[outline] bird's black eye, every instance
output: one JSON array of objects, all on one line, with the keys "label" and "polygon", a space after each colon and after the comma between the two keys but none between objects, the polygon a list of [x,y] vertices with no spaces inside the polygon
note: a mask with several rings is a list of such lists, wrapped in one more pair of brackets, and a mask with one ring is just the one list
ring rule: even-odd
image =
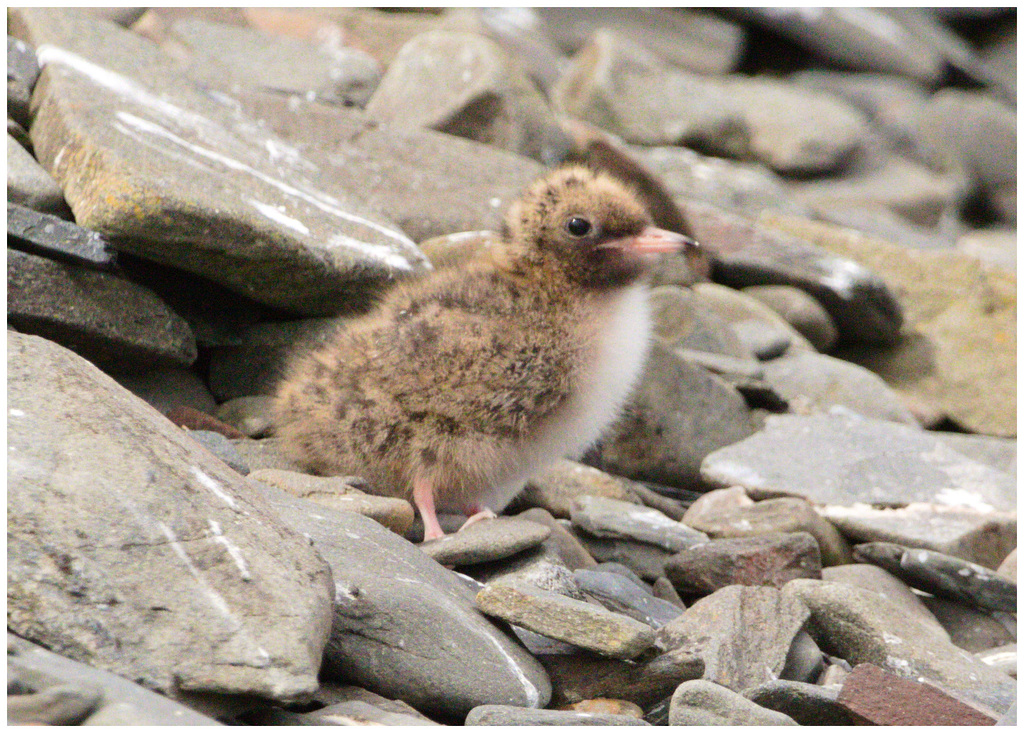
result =
[{"label": "bird's black eye", "polygon": [[576,237],[583,237],[590,233],[592,229],[592,225],[588,220],[581,217],[571,217],[566,225],[567,232]]}]

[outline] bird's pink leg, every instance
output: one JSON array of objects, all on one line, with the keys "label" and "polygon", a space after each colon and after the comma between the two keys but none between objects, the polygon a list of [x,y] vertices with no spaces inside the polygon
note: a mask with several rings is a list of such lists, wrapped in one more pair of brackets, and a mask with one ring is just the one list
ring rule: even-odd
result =
[{"label": "bird's pink leg", "polygon": [[445,534],[441,528],[437,518],[434,501],[433,482],[422,477],[417,477],[413,484],[413,500],[420,514],[424,524],[424,541],[428,541],[441,538]]}]

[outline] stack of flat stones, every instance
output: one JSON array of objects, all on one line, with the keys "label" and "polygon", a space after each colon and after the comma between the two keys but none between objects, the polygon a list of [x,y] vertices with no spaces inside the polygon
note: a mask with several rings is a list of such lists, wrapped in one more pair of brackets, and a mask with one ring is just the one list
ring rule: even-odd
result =
[{"label": "stack of flat stones", "polygon": [[[18,9],[8,11],[8,722],[25,725],[923,725],[1016,723],[1016,21],[1014,9],[437,9],[394,12],[365,9]],[[359,475],[310,476],[280,452],[270,401],[285,358],[367,310],[394,283],[465,263],[499,241],[501,215],[529,181],[567,160],[610,170],[636,187],[657,224],[700,239],[702,254],[658,263],[650,293],[655,329],[646,368],[620,418],[582,458],[561,461],[530,479],[502,516],[461,527],[464,517],[441,516],[447,536],[427,543],[411,503],[382,495]]]}]

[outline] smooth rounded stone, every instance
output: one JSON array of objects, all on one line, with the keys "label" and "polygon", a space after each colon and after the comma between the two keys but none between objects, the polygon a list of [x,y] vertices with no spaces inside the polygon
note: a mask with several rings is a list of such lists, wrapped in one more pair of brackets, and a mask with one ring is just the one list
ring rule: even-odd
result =
[{"label": "smooth rounded stone", "polygon": [[219,406],[214,414],[216,418],[237,429],[246,436],[255,439],[266,437],[273,434],[273,399],[265,395],[255,395],[253,396],[239,397],[226,401]]},{"label": "smooth rounded stone", "polygon": [[951,642],[958,647],[967,651],[976,653],[1016,641],[1016,623],[1011,624],[1009,628],[993,615],[969,605],[936,597],[922,597],[922,602],[932,616],[947,633]]},{"label": "smooth rounded stone", "polygon": [[203,381],[193,369],[167,368],[143,372],[115,373],[110,375],[121,385],[162,413],[167,414],[175,407],[186,406],[211,416],[217,407],[217,403]]},{"label": "smooth rounded stone", "polygon": [[427,129],[401,131],[378,122],[361,110],[323,105],[313,102],[285,100],[279,95],[264,93],[244,96],[238,100],[249,115],[263,119],[278,134],[297,147],[319,168],[324,185],[348,191],[392,219],[416,242],[457,231],[498,230],[504,214],[526,186],[544,173],[544,167],[535,161],[491,146]]},{"label": "smooth rounded stone", "polygon": [[525,708],[502,705],[485,705],[473,709],[466,717],[464,726],[564,726],[581,725],[590,726],[613,725],[650,725],[646,722],[633,716],[559,710],[533,710]]},{"label": "smooth rounded stone", "polygon": [[67,205],[64,200],[62,190],[53,178],[38,163],[35,159],[15,138],[8,134],[7,139],[7,199],[35,210],[59,215],[67,213]]},{"label": "smooth rounded stone", "polygon": [[874,373],[860,366],[822,354],[799,353],[773,360],[764,364],[764,378],[780,396],[789,403],[791,411],[798,414],[826,413],[834,406],[841,406],[869,418],[890,421],[918,427],[918,421],[904,405],[899,395]]},{"label": "smooth rounded stone", "polygon": [[681,616],[658,630],[658,643],[661,648],[681,651],[703,658],[705,666],[703,678],[737,691],[777,678],[786,666],[787,657],[795,639],[809,617],[808,609],[799,601],[772,587],[731,585],[718,590],[694,603]]},{"label": "smooth rounded stone", "polygon": [[698,485],[700,463],[705,456],[722,447],[740,441],[753,433],[751,414],[742,396],[729,384],[700,367],[691,364],[656,342],[652,345],[642,377],[619,418],[599,442],[596,451],[597,459],[605,470],[636,480],[646,480],[675,487],[690,488]]},{"label": "smooth rounded stone", "polygon": [[[119,675],[85,665],[50,651],[8,632],[8,694],[12,693],[10,681],[16,677],[30,689],[52,688],[57,685],[99,690],[102,697],[99,708],[83,722],[84,726],[104,724],[102,716],[112,708],[127,713],[127,709],[133,711],[128,724],[147,725],[219,725],[218,721],[201,714],[177,701],[151,691]],[[112,720],[110,724],[124,724]]]},{"label": "smooth rounded stone", "polygon": [[741,290],[709,282],[703,282],[693,285],[694,298],[700,307],[711,311],[728,322],[741,343],[750,348],[744,336],[746,331],[760,331],[762,335],[770,339],[786,337],[789,343],[785,353],[794,353],[800,351],[813,351],[814,347],[800,333],[773,310]]},{"label": "smooth rounded stone", "polygon": [[61,185],[79,224],[117,238],[128,251],[208,278],[253,299],[272,306],[310,315],[336,312],[341,304],[364,299],[385,281],[428,271],[429,264],[408,236],[350,188],[318,188],[309,179],[318,169],[292,147],[235,109],[197,91],[158,48],[140,36],[71,9],[22,9],[11,19],[11,31],[44,49],[44,70],[36,87],[32,138],[39,161]]},{"label": "smooth rounded stone", "polygon": [[622,576],[635,584],[640,588],[644,590],[649,590],[649,586],[641,577],[628,567],[620,563],[614,562],[603,562],[593,567],[594,571],[612,573]]},{"label": "smooth rounded stone", "polygon": [[784,668],[780,674],[780,679],[804,682],[810,682],[818,679],[824,670],[827,658],[815,641],[805,630],[800,630],[795,637],[787,655]]},{"label": "smooth rounded stone", "polygon": [[[21,332],[35,334],[59,343],[102,367],[116,371],[151,369],[155,367],[188,366],[195,361],[197,354],[196,342],[187,323],[170,309],[150,290],[111,274],[86,270],[15,250],[8,250],[8,321]],[[123,317],[130,311],[132,318]]]},{"label": "smooth rounded stone", "polygon": [[514,516],[518,518],[542,524],[550,528],[551,532],[544,544],[554,550],[568,568],[572,570],[589,568],[595,566],[597,562],[572,532],[568,531],[550,512],[541,508],[531,508]]},{"label": "smooth rounded stone", "polygon": [[481,584],[473,589],[478,592],[487,583],[513,581],[523,582],[541,589],[566,596],[581,601],[586,600],[584,594],[572,571],[562,563],[560,558],[552,548],[542,543],[540,546],[528,549],[510,557],[461,568]]},{"label": "smooth rounded stone", "polygon": [[747,361],[753,376],[759,373],[759,367],[752,354],[743,344],[732,330],[729,321],[718,314],[695,290],[667,285],[653,288],[649,297],[655,336],[670,347],[687,350],[688,355],[692,352],[704,352]]},{"label": "smooth rounded stone", "polygon": [[[282,525],[239,475],[102,372],[65,349],[37,337],[8,332],[8,625],[12,631],[49,647],[67,650],[78,659],[138,681],[156,690],[252,694],[288,701],[313,690],[330,624],[331,604],[330,570],[304,538]],[[55,565],[43,559],[49,556],[63,558]],[[182,644],[195,653],[181,655]],[[152,608],[169,609],[153,616]]]},{"label": "smooth rounded stone", "polygon": [[701,76],[668,65],[642,46],[609,29],[602,28],[595,31],[585,46],[577,52],[552,89],[552,99],[559,110],[621,137],[629,142],[644,145],[684,145],[740,155],[747,152],[749,133],[739,111],[719,85]]},{"label": "smooth rounded stone", "polygon": [[808,215],[808,209],[794,201],[789,188],[779,176],[762,163],[744,162],[703,155],[687,148],[672,146],[632,146],[627,149],[645,166],[658,176],[671,195],[678,199],[694,199],[706,201],[727,210],[756,217],[763,209],[771,209],[799,215]]},{"label": "smooth rounded stone", "polygon": [[974,654],[982,662],[1007,675],[1016,679],[1017,677],[1017,643],[1013,643],[991,648]]},{"label": "smooth rounded stone", "polygon": [[[550,700],[551,688],[544,670],[524,648],[501,631],[475,608],[474,594],[456,574],[444,568],[411,543],[364,516],[323,507],[309,508],[309,503],[263,483],[250,483],[287,525],[310,537],[317,550],[330,565],[335,585],[334,625],[323,659],[322,675],[355,684],[392,699],[399,699],[425,712],[458,717],[480,704],[508,704],[543,708]],[[467,659],[473,660],[474,675],[466,675]]]},{"label": "smooth rounded stone", "polygon": [[330,104],[364,106],[381,80],[381,64],[368,53],[350,45],[307,43],[280,35],[270,35],[253,30],[205,20],[197,17],[186,17],[173,21],[162,47],[186,56],[183,64],[186,74],[201,84],[230,92],[246,87],[273,89],[278,93],[311,96]]},{"label": "smooth rounded stone", "polygon": [[932,433],[956,451],[969,458],[1016,477],[1017,453],[1016,438],[1011,439],[982,435],[976,435],[936,431]]},{"label": "smooth rounded stone", "polygon": [[33,90],[40,72],[34,49],[23,41],[7,35],[7,57],[8,79],[7,84],[8,116],[13,118],[25,128],[29,127],[31,117],[29,109]]},{"label": "smooth rounded stone", "polygon": [[26,130],[8,115],[7,122],[7,133],[13,137],[19,144],[27,150],[32,147],[32,142]]},{"label": "smooth rounded stone", "polygon": [[[437,725],[434,721],[428,718],[411,706],[400,700],[393,700],[357,686],[336,683],[329,681],[323,681],[320,687],[312,697],[313,701],[324,706],[313,713],[319,713],[332,708],[341,711],[348,705],[360,703],[372,708],[377,712],[405,716],[418,719],[417,725]],[[408,724],[414,724],[409,721],[404,721]]]},{"label": "smooth rounded stone", "polygon": [[732,486],[732,487],[712,490],[699,496],[686,511],[680,521],[692,527],[700,526],[702,522],[709,521],[715,517],[731,512],[742,507],[753,505],[754,501],[747,496],[745,489],[741,486]]},{"label": "smooth rounded stone", "polygon": [[843,415],[791,416],[768,416],[764,430],[749,438],[711,453],[701,463],[701,477],[713,487],[743,486],[753,498],[786,495],[803,496],[819,504],[852,505],[856,503],[898,505],[922,502],[971,507],[982,510],[1010,510],[1016,506],[1016,486],[1012,476],[964,457],[928,432],[890,422]]},{"label": "smooth rounded stone", "polygon": [[690,525],[716,539],[755,536],[766,534],[804,532],[811,534],[819,545],[821,565],[836,565],[850,563],[852,559],[849,544],[830,522],[819,515],[808,501],[793,497],[763,500],[747,506],[741,506],[726,513],[709,515],[702,519],[691,518]]},{"label": "smooth rounded stone", "polygon": [[477,522],[457,532],[419,545],[420,549],[441,564],[458,566],[504,559],[541,544],[550,534],[550,528],[538,523],[512,518],[499,518]]},{"label": "smooth rounded stone", "polygon": [[593,570],[577,570],[573,573],[583,592],[599,601],[606,609],[632,617],[656,630],[680,615],[684,610],[671,603],[660,599],[618,574]]},{"label": "smooth rounded stone", "polygon": [[849,585],[879,594],[895,606],[900,607],[903,613],[913,617],[949,639],[942,625],[919,595],[915,594],[903,581],[880,567],[866,564],[850,564],[823,568],[820,578],[825,581]]},{"label": "smooth rounded stone", "polygon": [[367,114],[400,130],[423,127],[481,142],[550,164],[562,160],[571,145],[569,137],[563,132],[543,95],[527,77],[519,63],[496,42],[480,34],[457,31],[437,30],[423,33],[410,40],[397,54],[366,106]]},{"label": "smooth rounded stone", "polygon": [[476,601],[479,608],[484,612],[548,637],[567,642],[602,655],[624,659],[632,659],[650,647],[654,641],[654,633],[651,627],[621,614],[609,611],[599,606],[565,597],[521,582],[506,582],[491,583],[477,594]]},{"label": "smooth rounded stone", "polygon": [[265,438],[261,440],[246,438],[241,438],[230,440],[252,472],[261,469],[276,469],[285,471],[302,472],[303,468],[284,456],[279,446],[279,440],[275,438]]},{"label": "smooth rounded stone", "polygon": [[552,706],[559,707],[598,697],[612,697],[634,703],[646,711],[661,701],[669,697],[681,682],[699,678],[704,670],[704,663],[699,657],[683,650],[674,650],[662,654],[649,661],[640,663],[602,657],[590,653],[582,652],[572,655],[545,655],[538,657],[550,676],[552,683]]},{"label": "smooth rounded stone", "polygon": [[681,552],[665,561],[665,574],[679,592],[685,595],[706,595],[730,585],[781,587],[794,578],[822,578],[822,572],[819,546],[814,537],[805,532],[771,533],[758,536],[729,539],[717,539]]},{"label": "smooth rounded stone", "polygon": [[867,116],[835,95],[800,88],[792,84],[762,75],[750,77],[735,75],[724,78],[718,87],[727,97],[732,108],[738,108],[750,133],[750,154],[780,174],[793,175],[818,174],[838,170],[865,141],[869,131]]},{"label": "smooth rounded stone", "polygon": [[370,725],[405,726],[425,726],[440,725],[419,714],[413,709],[411,713],[382,709],[373,704],[359,700],[352,700],[331,705],[301,716],[305,725],[349,725],[366,726]]},{"label": "smooth rounded stone", "polygon": [[1009,706],[1015,695],[1015,682],[960,650],[933,627],[876,593],[844,584],[797,578],[782,589],[783,595],[802,602],[812,613],[808,629],[819,645],[855,665],[869,662],[905,678],[931,680],[969,702],[985,705],[1000,713]]},{"label": "smooth rounded stone", "polygon": [[997,568],[1000,562],[1016,547],[1017,523],[1015,512],[982,512],[964,507],[953,508],[937,504],[911,504],[900,508],[875,508],[864,505],[855,505],[851,507],[827,506],[820,509],[821,514],[853,542],[889,542],[909,547],[931,550],[979,564],[989,568]]},{"label": "smooth rounded stone", "polygon": [[562,458],[527,481],[525,487],[517,499],[517,503],[542,508],[559,518],[569,518],[573,504],[579,498],[585,496],[604,497],[625,502],[632,501],[641,510],[633,490],[633,482],[589,466]]},{"label": "smooth rounded stone", "polygon": [[623,37],[643,46],[666,62],[701,73],[716,74],[732,70],[738,61],[742,49],[744,33],[740,27],[718,16],[690,9],[602,7],[579,8],[551,7],[536,9],[554,39],[567,53],[577,52],[598,28],[610,28]]},{"label": "smooth rounded stone", "polygon": [[338,320],[326,318],[311,318],[282,322],[265,322],[247,328],[240,335],[240,344],[215,347],[210,351],[209,379],[210,389],[221,402],[254,395],[273,395],[289,356],[322,343],[339,324]]},{"label": "smooth rounded stone", "polygon": [[730,326],[733,332],[744,346],[760,361],[769,361],[785,354],[790,348],[793,342],[789,333],[781,329],[766,328],[763,324],[751,320],[737,323]]},{"label": "smooth rounded stone", "polygon": [[854,548],[854,557],[861,562],[869,562],[883,568],[913,587],[941,597],[996,611],[1016,612],[1017,604],[1016,583],[995,574],[993,570],[955,557],[924,549],[914,549],[887,542],[871,542],[858,545]]},{"label": "smooth rounded stone", "polygon": [[234,470],[243,476],[249,474],[249,468],[235,446],[223,435],[217,432],[202,430],[189,430],[188,435],[194,440]]},{"label": "smooth rounded stone", "polygon": [[664,562],[674,554],[658,546],[647,543],[628,540],[595,538],[581,532],[578,537],[593,558],[602,564],[610,562],[621,563],[645,580],[651,581],[664,574]]},{"label": "smooth rounded stone", "polygon": [[1000,564],[995,572],[1000,575],[1016,583],[1017,577],[1017,552],[1015,547]]},{"label": "smooth rounded stone", "polygon": [[383,526],[399,535],[404,534],[412,525],[414,514],[412,506],[408,501],[396,497],[378,496],[364,492],[360,487],[365,488],[365,483],[354,477],[319,477],[292,471],[266,468],[252,470],[248,475],[249,479],[271,485],[292,495],[335,510],[355,512],[374,520]]},{"label": "smooth rounded stone", "polygon": [[94,688],[76,684],[60,684],[29,694],[7,695],[7,710],[8,722],[17,725],[51,725],[68,726],[80,724],[97,706],[101,700],[100,692]]},{"label": "smooth rounded stone", "polygon": [[762,707],[789,716],[799,725],[810,726],[818,725],[843,726],[856,725],[855,719],[837,702],[839,691],[810,683],[787,680],[772,680],[742,691],[742,696]]},{"label": "smooth rounded stone", "polygon": [[886,282],[900,293],[900,300],[906,313],[905,338],[888,350],[846,348],[840,355],[877,373],[897,392],[938,407],[966,431],[1010,438],[1016,435],[1016,277],[1000,268],[990,268],[976,258],[953,251],[926,251],[913,249],[828,224],[776,214],[764,214],[761,223],[806,239],[831,253],[884,273]]},{"label": "smooth rounded stone", "polygon": [[938,80],[943,70],[943,61],[940,55],[925,42],[891,19],[881,9],[867,8],[825,8],[809,13],[795,8],[750,8],[732,9],[730,13],[781,34],[811,51],[842,66],[862,71],[876,71],[902,75],[930,84]]},{"label": "smooth rounded stone", "polygon": [[703,679],[685,682],[678,687],[672,696],[669,715],[669,725],[676,726],[686,725],[769,726],[794,725],[799,724],[787,715],[762,707],[724,686]]},{"label": "smooth rounded stone", "polygon": [[957,251],[977,258],[991,265],[999,266],[1016,274],[1017,250],[1017,240],[1016,229],[999,228],[973,230],[963,235],[957,239],[956,246]]},{"label": "smooth rounded stone", "polygon": [[633,495],[647,507],[657,510],[674,521],[679,522],[685,513],[690,499],[682,492],[677,491],[669,487],[658,487],[662,491],[658,491],[644,483],[633,483],[631,487]]},{"label": "smooth rounded stone", "polygon": [[570,514],[574,526],[596,537],[634,540],[656,545],[670,551],[677,552],[708,541],[707,535],[668,517],[655,509],[604,497],[582,496],[574,501]]},{"label": "smooth rounded stone", "polygon": [[638,705],[624,700],[599,698],[601,699],[584,700],[565,706],[559,709],[585,713],[607,714],[633,717],[639,719],[643,719],[643,711]]}]

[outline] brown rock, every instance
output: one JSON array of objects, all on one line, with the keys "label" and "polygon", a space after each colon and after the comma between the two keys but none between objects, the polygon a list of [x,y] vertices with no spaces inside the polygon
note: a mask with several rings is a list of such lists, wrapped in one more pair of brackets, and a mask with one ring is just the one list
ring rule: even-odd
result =
[{"label": "brown rock", "polygon": [[187,405],[178,405],[166,413],[166,417],[176,425],[193,430],[205,430],[219,433],[229,439],[236,439],[246,437],[243,433],[232,426],[214,417]]},{"label": "brown rock", "polygon": [[639,719],[643,718],[643,710],[636,704],[625,700],[601,698],[585,700],[564,706],[558,709],[594,714],[610,715],[620,715],[634,717]]},{"label": "brown rock", "polygon": [[857,665],[846,678],[839,694],[838,703],[868,725],[994,725],[997,717],[961,701],[936,687],[900,677],[869,663]]}]

